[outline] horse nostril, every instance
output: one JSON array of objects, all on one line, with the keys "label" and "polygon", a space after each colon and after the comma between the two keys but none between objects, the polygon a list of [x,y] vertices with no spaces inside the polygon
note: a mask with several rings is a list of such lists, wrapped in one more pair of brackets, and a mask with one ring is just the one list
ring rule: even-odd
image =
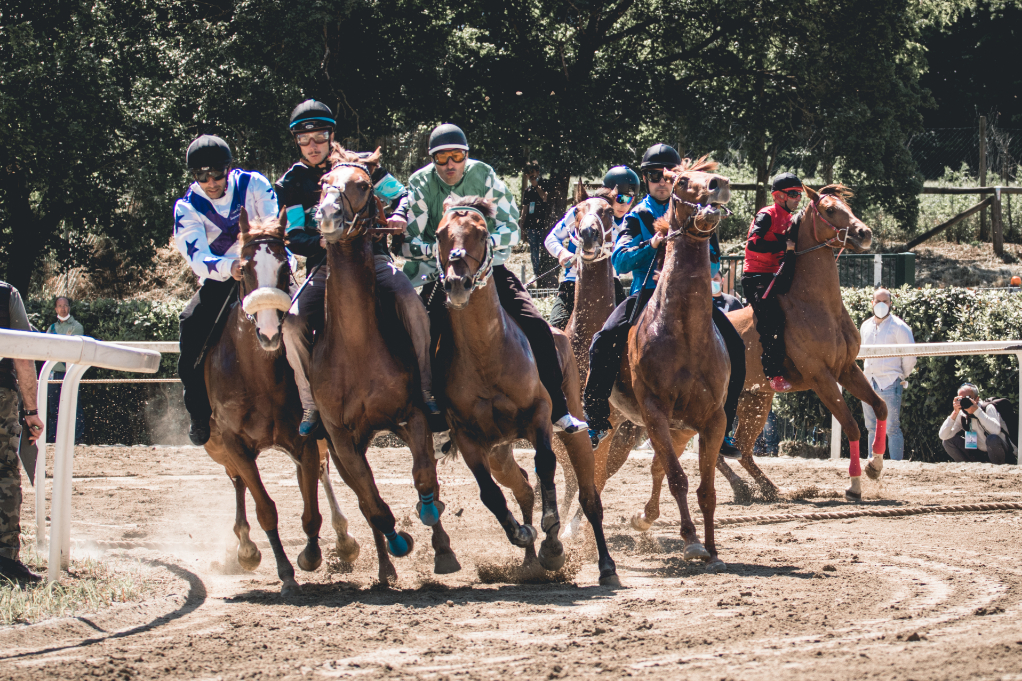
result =
[{"label": "horse nostril", "polygon": [[718,187],[718,182],[716,178],[714,178],[709,181],[708,187],[711,191],[716,190]]}]

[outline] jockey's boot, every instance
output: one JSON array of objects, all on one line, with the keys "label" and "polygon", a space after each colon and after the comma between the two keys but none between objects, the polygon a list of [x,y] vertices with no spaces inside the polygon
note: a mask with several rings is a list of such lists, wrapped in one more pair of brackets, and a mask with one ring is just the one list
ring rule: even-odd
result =
[{"label": "jockey's boot", "polygon": [[28,584],[41,582],[43,577],[31,571],[25,564],[18,560],[0,557],[0,580],[8,580],[16,584]]},{"label": "jockey's boot", "polygon": [[791,390],[793,386],[784,376],[776,376],[769,379],[771,389],[776,392],[785,392]]},{"label": "jockey's boot", "polygon": [[307,436],[314,433],[320,427],[320,416],[318,410],[314,409],[303,409],[303,419],[299,427],[299,434],[303,436]]},{"label": "jockey's boot", "polygon": [[729,434],[725,436],[719,452],[724,458],[733,459],[740,459],[742,455],[741,451],[738,447],[734,436]]},{"label": "jockey's boot", "polygon": [[611,430],[612,426],[607,418],[595,418],[586,413],[585,416],[589,426],[588,431],[591,440],[592,446],[594,450],[598,447],[601,441],[608,436]]},{"label": "jockey's boot", "polygon": [[207,443],[210,437],[209,417],[200,417],[190,416],[190,424],[188,434],[189,438],[193,445],[198,446],[202,446]]},{"label": "jockey's boot", "polygon": [[428,427],[434,433],[440,433],[450,430],[445,415],[439,407],[434,396],[428,391],[422,391]]},{"label": "jockey's boot", "polygon": [[567,433],[572,434],[588,428],[588,424],[584,421],[578,420],[569,413],[553,422],[554,431],[563,431]]}]

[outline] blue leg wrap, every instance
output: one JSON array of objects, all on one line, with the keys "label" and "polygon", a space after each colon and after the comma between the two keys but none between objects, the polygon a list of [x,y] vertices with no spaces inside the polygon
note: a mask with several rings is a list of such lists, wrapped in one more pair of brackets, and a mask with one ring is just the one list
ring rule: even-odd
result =
[{"label": "blue leg wrap", "polygon": [[409,548],[407,541],[395,531],[392,531],[384,534],[387,539],[389,552],[396,557],[402,557],[408,554]]},{"label": "blue leg wrap", "polygon": [[434,502],[434,493],[420,494],[419,514],[421,522],[425,525],[430,526],[436,525],[439,521],[440,516],[440,512]]}]

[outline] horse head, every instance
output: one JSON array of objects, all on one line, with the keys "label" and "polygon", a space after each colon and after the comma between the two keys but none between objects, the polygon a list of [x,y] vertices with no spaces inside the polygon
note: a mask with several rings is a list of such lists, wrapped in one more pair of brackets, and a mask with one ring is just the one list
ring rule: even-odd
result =
[{"label": "horse head", "polygon": [[613,233],[614,225],[613,221],[614,213],[610,202],[617,191],[611,190],[599,190],[594,198],[586,196],[575,206],[576,232],[570,237],[576,246],[576,257],[587,263],[604,259],[610,256],[614,246]]},{"label": "horse head", "polygon": [[282,210],[279,219],[271,218],[255,224],[250,224],[246,210],[242,207],[239,224],[243,278],[241,287],[242,309],[255,324],[257,339],[264,350],[271,352],[279,351],[281,340],[281,328],[285,314],[292,304],[289,293],[290,265],[284,239],[287,218]]},{"label": "horse head", "polygon": [[476,196],[459,199],[452,196],[444,202],[445,212],[436,232],[437,242],[436,258],[444,289],[448,297],[448,306],[454,309],[463,309],[468,303],[474,289],[485,284],[492,268],[492,245],[486,220],[496,216],[496,207],[486,199]]},{"label": "horse head", "polygon": [[330,243],[352,239],[365,234],[367,229],[374,225],[381,209],[373,194],[370,163],[378,162],[379,150],[367,159],[363,159],[356,154],[348,151],[335,143],[329,159],[332,163],[332,168],[321,180],[321,198],[316,211],[316,216],[321,234]]},{"label": "horse head", "polygon": [[687,158],[683,160],[682,164],[664,174],[673,181],[670,203],[669,231],[665,234],[669,239],[684,233],[699,239],[708,239],[723,218],[730,214],[725,206],[731,199],[730,180],[714,172],[719,165],[705,156],[694,161]]},{"label": "horse head", "polygon": [[805,187],[810,202],[803,211],[803,220],[808,220],[813,229],[813,237],[817,243],[830,245],[836,248],[847,248],[856,253],[869,251],[872,239],[872,230],[854,215],[848,203],[853,195],[850,189],[840,184],[833,184],[823,187],[818,193],[809,187]]}]

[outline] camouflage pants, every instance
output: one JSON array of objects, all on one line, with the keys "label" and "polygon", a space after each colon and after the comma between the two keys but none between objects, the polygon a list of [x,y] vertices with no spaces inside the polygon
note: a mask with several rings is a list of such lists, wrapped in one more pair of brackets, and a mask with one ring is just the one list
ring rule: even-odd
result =
[{"label": "camouflage pants", "polygon": [[0,387],[0,557],[18,560],[20,548],[20,509],[22,500],[20,466],[18,452],[21,429],[18,419],[20,397],[17,391]]}]

